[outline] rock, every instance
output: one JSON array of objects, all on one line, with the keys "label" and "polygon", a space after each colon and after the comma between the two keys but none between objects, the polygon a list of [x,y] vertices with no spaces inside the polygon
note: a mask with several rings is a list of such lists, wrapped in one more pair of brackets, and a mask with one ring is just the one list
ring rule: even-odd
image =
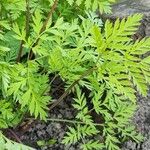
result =
[{"label": "rock", "polygon": [[113,6],[113,16],[120,17],[125,17],[129,15],[131,15],[135,13],[141,13],[145,15],[146,16],[150,16],[150,0],[120,0],[118,3]]},{"label": "rock", "polygon": [[120,0],[119,2],[114,5],[113,4],[112,14],[107,16],[107,17],[111,19],[127,17],[127,16],[132,15],[136,13],[140,13],[144,15],[143,19],[142,24],[139,30],[141,30],[137,33],[143,34],[140,36],[144,37],[142,36],[148,36],[146,37],[150,36],[150,0]]}]

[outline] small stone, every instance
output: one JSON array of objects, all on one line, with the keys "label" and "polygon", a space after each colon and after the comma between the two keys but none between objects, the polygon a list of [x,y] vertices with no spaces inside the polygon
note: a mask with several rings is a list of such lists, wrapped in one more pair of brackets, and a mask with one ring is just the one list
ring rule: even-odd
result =
[{"label": "small stone", "polygon": [[45,125],[43,124],[39,124],[35,127],[38,129],[42,129],[45,128]]},{"label": "small stone", "polygon": [[48,150],[48,148],[49,147],[45,146],[40,149],[42,150]]},{"label": "small stone", "polygon": [[62,115],[60,114],[57,116],[60,120],[62,117]]},{"label": "small stone", "polygon": [[44,135],[45,133],[45,131],[43,130],[41,131],[37,131],[37,135],[40,137]]},{"label": "small stone", "polygon": [[61,129],[61,125],[57,123],[56,125],[55,123],[55,127],[58,129]]}]

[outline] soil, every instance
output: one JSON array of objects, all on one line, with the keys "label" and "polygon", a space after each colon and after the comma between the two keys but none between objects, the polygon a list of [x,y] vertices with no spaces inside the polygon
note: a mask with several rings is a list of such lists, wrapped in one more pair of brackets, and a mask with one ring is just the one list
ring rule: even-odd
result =
[{"label": "soil", "polygon": [[[67,125],[70,125],[68,124],[66,125],[65,123],[61,122],[62,123],[56,122],[51,122],[49,121],[45,123],[45,122],[36,121],[33,126],[29,128],[29,129],[25,134],[20,137],[20,140],[24,142],[26,144],[36,148],[38,150],[73,150],[77,149],[77,146],[71,146],[63,147],[65,146],[61,144],[61,142],[65,133],[67,130]],[[51,112],[49,117],[51,118],[60,119],[64,118],[71,119],[74,117],[74,112],[72,108],[68,108],[60,107],[55,109]],[[41,140],[50,140],[55,142],[46,146],[40,146],[42,147],[37,146],[37,141]],[[62,104],[61,106],[63,106]]]}]

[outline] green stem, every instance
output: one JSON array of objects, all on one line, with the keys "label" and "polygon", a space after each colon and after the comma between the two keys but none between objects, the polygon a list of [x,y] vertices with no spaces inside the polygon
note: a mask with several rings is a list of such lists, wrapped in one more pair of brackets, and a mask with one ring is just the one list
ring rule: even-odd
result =
[{"label": "green stem", "polygon": [[49,110],[51,110],[55,107],[62,101],[63,101],[63,100],[68,94],[73,87],[77,84],[78,84],[78,82],[84,78],[84,77],[88,75],[92,72],[98,68],[95,66],[92,68],[91,68],[83,73],[78,80],[77,80],[71,84],[71,85],[59,99],[54,103],[53,102],[53,106],[52,104]]},{"label": "green stem", "polygon": [[[62,119],[52,118],[48,118],[47,121],[56,122],[61,122],[65,123],[78,124],[89,125],[91,124],[84,123],[86,122],[78,121],[70,120],[66,119]],[[93,123],[94,126],[105,126],[103,124]],[[30,119],[34,119],[35,120],[34,118],[26,118],[30,120]]]}]

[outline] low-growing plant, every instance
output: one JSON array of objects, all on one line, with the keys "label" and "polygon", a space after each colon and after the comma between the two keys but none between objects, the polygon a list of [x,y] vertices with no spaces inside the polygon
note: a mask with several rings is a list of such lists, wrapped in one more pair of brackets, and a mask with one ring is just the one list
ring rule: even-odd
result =
[{"label": "low-growing plant", "polygon": [[[102,13],[111,13],[111,4],[114,0],[54,0],[12,0],[1,0],[0,9],[1,14],[0,25],[0,80],[1,85],[0,92],[0,126],[1,130],[0,135],[0,148],[11,150],[18,148],[18,150],[25,149],[33,149],[7,139],[2,133],[3,129],[16,126],[25,118],[28,113],[36,119],[59,121],[57,118],[48,118],[48,111],[54,109],[59,103],[63,101],[68,94],[72,92],[74,96],[71,104],[77,113],[75,118],[71,120],[59,120],[73,125],[68,126],[68,130],[62,142],[64,144],[79,144],[81,149],[86,150],[102,149],[111,150],[119,150],[122,143],[127,140],[131,139],[137,142],[142,141],[142,137],[137,131],[131,120],[137,107],[136,98],[136,90],[143,96],[147,96],[148,85],[150,82],[150,58],[147,54],[150,46],[150,38],[134,41],[131,36],[135,34],[142,18],[142,14],[136,14],[123,19],[118,19],[113,23],[108,20],[103,23],[94,12],[98,9]],[[49,93],[52,83],[58,75],[64,81],[65,85],[65,92],[59,99],[54,101]],[[49,76],[54,76],[53,80],[49,80]]]}]

